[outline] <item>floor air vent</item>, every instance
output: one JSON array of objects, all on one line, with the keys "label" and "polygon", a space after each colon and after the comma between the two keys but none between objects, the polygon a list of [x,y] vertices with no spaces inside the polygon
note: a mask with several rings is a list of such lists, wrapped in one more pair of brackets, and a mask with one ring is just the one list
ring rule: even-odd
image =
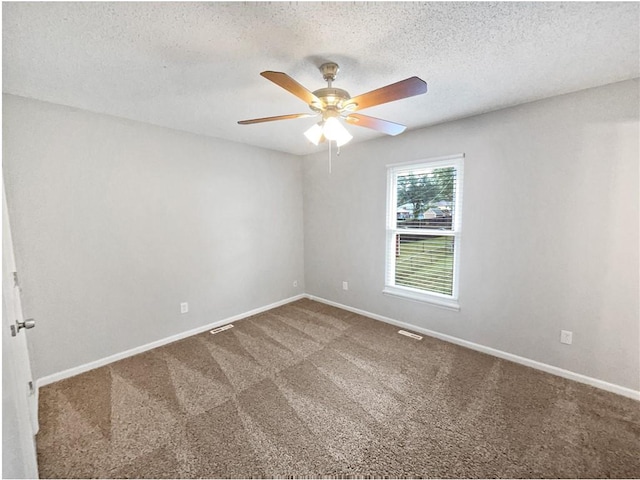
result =
[{"label": "floor air vent", "polygon": [[228,324],[221,327],[216,328],[210,331],[211,334],[216,334],[229,329],[232,328],[233,328],[233,324]]},{"label": "floor air vent", "polygon": [[417,340],[421,340],[423,337],[419,335],[407,331],[401,330],[399,330],[398,333],[402,335],[407,336],[411,338],[413,338]]}]

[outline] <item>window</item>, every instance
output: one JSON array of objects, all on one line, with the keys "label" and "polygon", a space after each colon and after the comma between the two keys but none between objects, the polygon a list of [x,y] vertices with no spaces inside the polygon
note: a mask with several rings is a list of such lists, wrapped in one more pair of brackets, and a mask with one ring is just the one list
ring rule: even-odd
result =
[{"label": "window", "polygon": [[458,309],[458,263],[460,246],[463,164],[463,154],[415,162],[388,166],[387,251],[385,293],[407,297]]}]

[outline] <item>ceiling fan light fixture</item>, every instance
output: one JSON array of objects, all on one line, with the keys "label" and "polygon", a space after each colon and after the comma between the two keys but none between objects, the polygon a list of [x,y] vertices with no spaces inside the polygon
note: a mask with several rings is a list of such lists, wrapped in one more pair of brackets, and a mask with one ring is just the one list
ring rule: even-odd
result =
[{"label": "ceiling fan light fixture", "polygon": [[353,137],[345,128],[344,130],[344,134],[338,139],[336,139],[336,143],[337,147],[340,147],[344,145],[350,141]]},{"label": "ceiling fan light fixture", "polygon": [[320,123],[315,124],[304,133],[307,139],[312,143],[317,146],[320,142],[323,135],[323,129]]},{"label": "ceiling fan light fixture", "polygon": [[353,137],[348,131],[340,122],[336,117],[329,117],[325,122],[323,132],[326,138],[330,140],[336,141],[337,146],[339,147],[349,142]]}]

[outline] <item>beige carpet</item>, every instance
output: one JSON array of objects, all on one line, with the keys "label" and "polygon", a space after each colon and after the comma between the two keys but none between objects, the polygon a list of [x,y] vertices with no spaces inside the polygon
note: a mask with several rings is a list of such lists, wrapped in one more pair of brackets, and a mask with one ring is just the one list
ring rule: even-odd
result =
[{"label": "beige carpet", "polygon": [[640,477],[640,404],[635,401],[427,337],[420,341],[398,335],[395,327],[306,299],[236,322],[234,328],[214,335],[207,332],[42,388],[40,392],[40,432],[37,437],[38,459],[41,477],[195,478],[210,477],[581,477]]}]

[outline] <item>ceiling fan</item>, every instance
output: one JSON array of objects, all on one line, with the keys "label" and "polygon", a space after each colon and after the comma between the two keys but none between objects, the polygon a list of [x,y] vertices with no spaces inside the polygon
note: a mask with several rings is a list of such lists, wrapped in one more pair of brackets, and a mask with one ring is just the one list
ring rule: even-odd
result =
[{"label": "ceiling fan", "polygon": [[338,64],[331,62],[322,64],[319,68],[328,86],[311,92],[285,73],[265,70],[261,75],[306,102],[314,113],[302,113],[260,118],[239,121],[238,124],[244,125],[283,120],[319,116],[323,119],[305,132],[305,136],[316,145],[326,139],[336,141],[338,147],[348,142],[352,137],[346,128],[340,123],[339,118],[350,124],[375,130],[390,135],[398,135],[406,129],[404,125],[373,117],[355,113],[360,110],[425,93],[428,85],[423,80],[415,76],[351,98],[347,91],[339,88],[334,88],[332,84],[339,70]]}]

